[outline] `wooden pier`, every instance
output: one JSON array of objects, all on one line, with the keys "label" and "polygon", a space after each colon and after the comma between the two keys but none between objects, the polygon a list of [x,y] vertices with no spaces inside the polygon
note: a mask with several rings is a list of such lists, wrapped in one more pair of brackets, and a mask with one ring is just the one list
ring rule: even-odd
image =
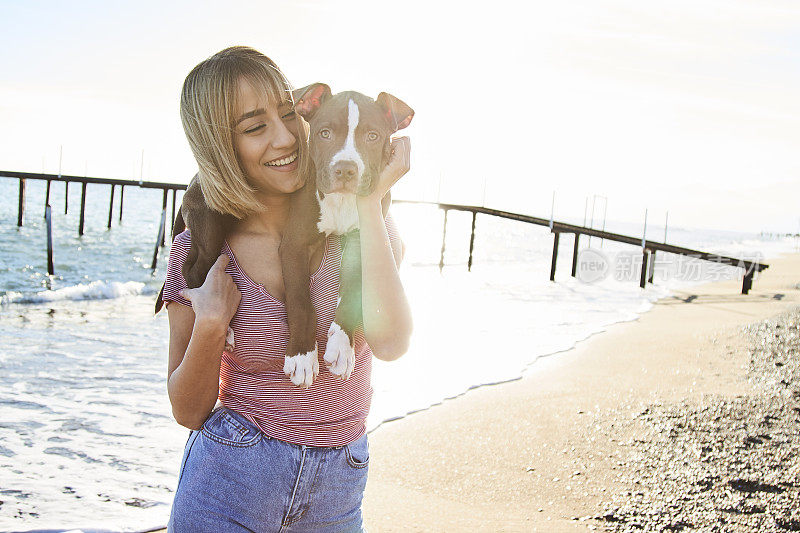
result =
[{"label": "wooden pier", "polygon": [[51,182],[63,182],[65,186],[65,215],[68,210],[68,191],[69,183],[74,182],[81,184],[81,197],[78,228],[78,235],[83,236],[85,228],[86,193],[88,184],[110,186],[109,206],[107,224],[107,229],[111,228],[114,204],[115,188],[120,185],[119,208],[119,221],[122,221],[125,186],[162,190],[162,207],[161,218],[152,265],[153,271],[156,267],[156,262],[159,249],[164,246],[166,230],[165,226],[168,197],[168,192],[172,192],[172,220],[174,220],[176,211],[176,192],[187,188],[186,184],[115,179],[55,174],[34,173],[11,171],[0,171],[0,177],[19,179],[19,192],[17,226],[21,227],[23,223],[27,180],[37,180],[46,181],[45,205],[44,206],[48,237],[48,274],[53,275],[52,242],[52,225],[50,199]]},{"label": "wooden pier", "polygon": [[444,264],[445,240],[448,210],[472,212],[472,230],[470,238],[470,248],[467,268],[471,269],[476,219],[478,213],[548,227],[554,235],[550,275],[550,280],[554,282],[560,234],[564,233],[573,235],[574,240],[571,275],[576,275],[579,240],[582,235],[597,237],[631,245],[642,248],[642,263],[640,273],[640,287],[644,288],[646,282],[653,283],[655,252],[661,251],[717,263],[720,263],[744,269],[742,289],[742,294],[747,294],[752,287],[753,275],[768,268],[767,264],[719,255],[637,237],[629,236],[553,220],[483,207],[420,201],[395,200],[394,202],[437,206],[444,211],[444,223],[442,247],[439,266],[441,270]]},{"label": "wooden pier", "polygon": [[[394,200],[395,203],[404,203],[436,206],[444,211],[444,224],[439,266],[443,269],[446,238],[447,215],[450,210],[469,212],[473,215],[469,248],[468,269],[472,267],[477,213],[548,227],[554,235],[550,275],[550,280],[554,282],[560,236],[563,232],[574,236],[571,276],[576,276],[576,270],[580,236],[585,235],[632,245],[642,249],[642,263],[640,273],[640,287],[644,288],[647,282],[653,282],[655,252],[661,251],[727,265],[744,268],[742,294],[747,294],[752,286],[753,275],[768,268],[767,264],[719,255],[631,236],[566,223],[553,220],[483,207],[422,201]],[[47,190],[44,207],[48,226],[48,269],[52,275],[52,247],[51,214],[49,202],[49,193],[52,182],[63,182],[67,188],[70,182],[81,183],[81,202],[78,229],[79,236],[84,234],[84,224],[86,189],[89,184],[110,186],[110,192],[107,228],[111,227],[115,187],[120,186],[119,220],[122,220],[124,192],[126,186],[155,189],[163,191],[161,216],[152,265],[154,270],[159,249],[165,245],[168,193],[172,192],[172,216],[169,220],[174,222],[176,210],[176,192],[187,188],[186,184],[129,180],[9,171],[0,171],[0,177],[19,179],[18,226],[22,226],[25,204],[26,180],[47,180]],[[65,214],[67,211],[67,196],[65,193]]]}]

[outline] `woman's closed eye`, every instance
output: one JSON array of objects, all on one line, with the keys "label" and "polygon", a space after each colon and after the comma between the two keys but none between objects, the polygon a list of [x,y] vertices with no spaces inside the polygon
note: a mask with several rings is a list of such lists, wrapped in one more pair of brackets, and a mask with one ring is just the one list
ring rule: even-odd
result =
[{"label": "woman's closed eye", "polygon": [[[254,125],[244,130],[244,134],[252,134],[258,132],[266,127],[266,123],[262,122]],[[291,109],[280,117],[283,120],[292,120],[296,118],[296,113],[294,109]]]},{"label": "woman's closed eye", "polygon": [[262,123],[252,126],[244,131],[245,134],[251,134],[259,131],[266,127],[266,125]]}]

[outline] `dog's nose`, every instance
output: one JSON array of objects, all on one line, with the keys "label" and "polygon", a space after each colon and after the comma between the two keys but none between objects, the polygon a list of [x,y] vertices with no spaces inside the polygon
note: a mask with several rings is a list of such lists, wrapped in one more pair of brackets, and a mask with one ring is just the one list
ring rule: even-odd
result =
[{"label": "dog's nose", "polygon": [[333,165],[332,170],[334,177],[345,182],[357,177],[357,166],[354,161],[344,161],[338,161]]}]

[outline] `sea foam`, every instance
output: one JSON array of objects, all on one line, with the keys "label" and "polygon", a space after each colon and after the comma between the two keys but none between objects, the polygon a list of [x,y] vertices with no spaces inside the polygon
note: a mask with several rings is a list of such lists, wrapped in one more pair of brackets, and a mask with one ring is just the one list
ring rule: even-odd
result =
[{"label": "sea foam", "polygon": [[88,283],[65,287],[55,290],[46,290],[31,294],[25,294],[14,291],[7,292],[0,299],[0,304],[4,305],[17,304],[30,304],[60,301],[94,300],[109,299],[146,294],[153,291],[143,283],[134,281],[124,282],[113,281],[109,282],[99,280]]}]

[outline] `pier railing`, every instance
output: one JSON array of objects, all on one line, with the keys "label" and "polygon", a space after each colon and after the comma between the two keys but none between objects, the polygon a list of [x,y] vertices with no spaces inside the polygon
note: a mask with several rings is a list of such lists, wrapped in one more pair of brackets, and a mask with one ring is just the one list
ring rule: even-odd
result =
[{"label": "pier railing", "polygon": [[471,269],[473,253],[476,219],[478,213],[548,227],[554,235],[550,276],[550,280],[554,282],[560,234],[574,234],[571,276],[575,277],[576,273],[580,235],[606,239],[642,248],[642,264],[640,272],[640,287],[644,289],[646,282],[653,283],[655,256],[656,251],[667,252],[744,269],[742,289],[742,294],[747,294],[752,287],[753,275],[768,268],[767,264],[700,251],[637,237],[620,234],[538,217],[483,207],[419,201],[394,200],[394,202],[437,206],[444,211],[444,222],[442,244],[439,267],[443,269],[445,248],[448,210],[472,212],[472,225],[469,250],[468,269]]},{"label": "pier railing", "polygon": [[[554,282],[560,234],[573,234],[574,240],[571,276],[576,276],[579,241],[581,235],[597,237],[642,248],[642,264],[640,274],[640,287],[644,288],[646,282],[653,283],[655,256],[656,251],[673,253],[707,261],[743,268],[742,294],[747,294],[752,287],[753,275],[768,268],[767,264],[705,252],[645,239],[567,223],[554,220],[483,207],[422,201],[394,200],[395,203],[419,204],[436,206],[444,211],[444,224],[439,267],[443,269],[447,226],[447,215],[450,210],[472,212],[472,224],[467,267],[470,271],[473,261],[474,240],[477,213],[549,227],[554,236],[550,275],[550,280]],[[78,232],[79,236],[84,234],[84,224],[86,189],[88,184],[111,185],[107,227],[111,228],[115,188],[120,185],[119,220],[122,220],[124,192],[126,186],[163,190],[161,216],[152,265],[154,271],[159,249],[165,245],[168,193],[172,193],[172,216],[169,220],[174,221],[176,210],[176,191],[186,189],[187,185],[175,183],[113,179],[55,174],[34,173],[11,171],[0,171],[0,177],[19,179],[18,226],[22,226],[25,206],[26,180],[43,180],[47,182],[44,206],[48,229],[48,273],[52,275],[52,242],[50,194],[51,182],[64,182],[67,193],[70,182],[80,183],[82,188]],[[65,215],[68,210],[68,194],[65,195]]]}]

